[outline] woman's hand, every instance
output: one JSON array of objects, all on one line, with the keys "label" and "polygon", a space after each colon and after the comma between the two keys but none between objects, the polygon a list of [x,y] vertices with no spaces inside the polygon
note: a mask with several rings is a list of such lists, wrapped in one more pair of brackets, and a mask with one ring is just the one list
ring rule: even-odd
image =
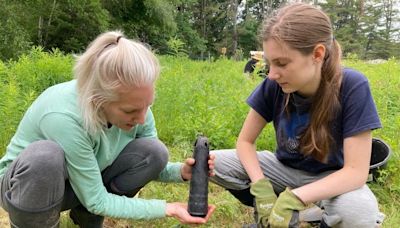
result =
[{"label": "woman's hand", "polygon": [[191,216],[188,212],[188,208],[187,204],[175,202],[176,203],[167,203],[166,211],[166,215],[169,216],[173,217],[177,219],[183,224],[202,224],[206,223],[215,209],[215,205],[209,205],[208,208],[208,212],[206,216],[207,217],[197,217]]},{"label": "woman's hand", "polygon": [[[192,176],[192,168],[195,163],[195,159],[191,158],[187,158],[181,168],[181,175],[184,180],[190,180]],[[209,155],[208,163],[209,169],[209,176],[214,176],[214,164],[215,156],[213,155]]]}]

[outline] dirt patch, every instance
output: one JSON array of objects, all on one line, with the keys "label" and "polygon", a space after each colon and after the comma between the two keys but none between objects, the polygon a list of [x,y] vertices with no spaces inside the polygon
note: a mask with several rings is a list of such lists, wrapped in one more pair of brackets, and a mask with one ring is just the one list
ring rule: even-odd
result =
[{"label": "dirt patch", "polygon": [[[128,220],[122,220],[124,219],[119,220],[110,218],[105,218],[105,220],[103,226],[105,228],[130,228],[131,226]],[[8,214],[4,209],[0,207],[0,227],[10,227]],[[61,215],[61,227],[79,227],[68,223],[73,223],[66,220],[69,220],[67,212],[63,212]]]},{"label": "dirt patch", "polygon": [[8,227],[10,226],[9,223],[8,213],[2,208],[0,206],[0,227]]}]

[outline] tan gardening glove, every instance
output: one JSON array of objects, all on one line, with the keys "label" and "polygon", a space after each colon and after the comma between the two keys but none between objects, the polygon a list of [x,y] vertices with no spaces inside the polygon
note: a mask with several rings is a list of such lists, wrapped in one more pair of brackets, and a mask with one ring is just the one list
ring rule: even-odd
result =
[{"label": "tan gardening glove", "polygon": [[264,178],[262,179],[261,179],[255,183],[251,184],[250,190],[251,194],[255,197],[255,209],[257,213],[257,226],[260,227],[267,227],[268,223],[268,219],[269,217],[274,204],[277,199],[277,197],[269,180],[268,180]]},{"label": "tan gardening glove", "polygon": [[275,204],[269,217],[268,222],[271,228],[278,228],[299,227],[299,214],[298,212],[307,208],[307,206],[303,204],[300,200],[290,189],[291,188],[286,188],[286,190],[280,194]]}]

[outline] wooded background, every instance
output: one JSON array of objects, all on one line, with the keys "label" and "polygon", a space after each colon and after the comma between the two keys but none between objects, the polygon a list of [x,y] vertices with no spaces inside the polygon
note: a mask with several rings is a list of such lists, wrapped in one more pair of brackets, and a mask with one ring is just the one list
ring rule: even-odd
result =
[{"label": "wooded background", "polygon": [[[272,10],[287,2],[294,2],[285,0],[135,0],[0,0],[0,60],[16,59],[23,53],[28,52],[32,46],[40,46],[50,51],[56,48],[65,53],[78,53],[85,49],[89,42],[102,32],[109,30],[121,29],[129,38],[136,39],[148,44],[159,54],[165,54],[185,56],[195,59],[218,58],[223,47],[227,48],[226,56],[235,59],[249,58],[249,50],[261,50],[259,35],[260,28],[263,18],[270,14]],[[319,6],[329,14],[333,23],[335,37],[343,46],[344,56],[352,55],[362,59],[387,59],[393,56],[399,59],[400,55],[400,0],[310,0],[305,2]]]}]

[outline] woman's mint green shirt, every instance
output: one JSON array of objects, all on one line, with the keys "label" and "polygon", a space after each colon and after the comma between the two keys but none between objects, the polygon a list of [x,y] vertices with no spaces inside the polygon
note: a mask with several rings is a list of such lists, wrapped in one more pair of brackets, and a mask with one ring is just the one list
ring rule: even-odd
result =
[{"label": "woman's mint green shirt", "polygon": [[[89,135],[83,128],[83,121],[77,103],[76,79],[50,87],[44,91],[33,103],[27,111],[20,123],[16,132],[7,148],[6,154],[0,161],[0,176],[4,175],[9,165],[23,149],[33,142],[40,140],[51,140],[59,144],[64,150],[68,174],[71,185],[79,200],[90,212],[101,215],[120,218],[141,219],[151,219],[165,216],[166,201],[162,200],[148,200],[115,195],[107,192],[102,181],[101,171],[111,165],[125,146],[134,139],[143,137],[156,138],[157,133],[152,112],[148,110],[144,125],[138,125],[128,132],[113,126],[108,129],[104,129],[104,133],[93,136]],[[182,163],[168,163],[165,169],[160,173],[159,180],[165,182],[183,182],[180,171]]]}]

